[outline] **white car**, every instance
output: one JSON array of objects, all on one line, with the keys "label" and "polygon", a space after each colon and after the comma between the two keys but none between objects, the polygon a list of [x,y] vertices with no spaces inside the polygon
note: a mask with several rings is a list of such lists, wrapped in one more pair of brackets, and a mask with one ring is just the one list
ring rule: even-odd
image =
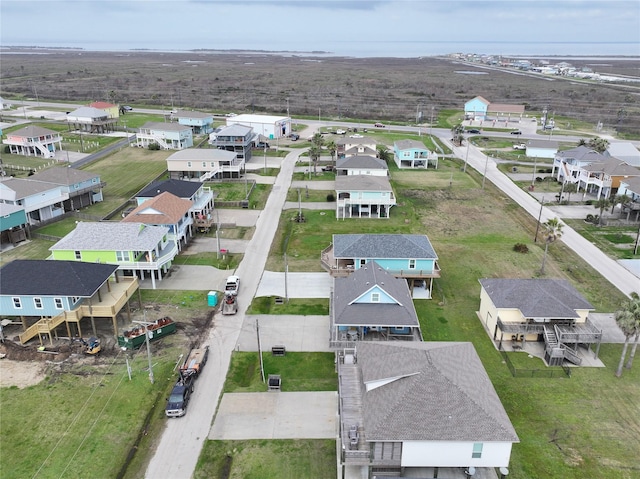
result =
[{"label": "white car", "polygon": [[336,129],[336,134],[343,135],[347,132],[346,131],[342,129],[338,129],[337,131]]},{"label": "white car", "polygon": [[351,137],[349,138],[364,138],[364,136],[359,134],[354,134],[349,136]]}]

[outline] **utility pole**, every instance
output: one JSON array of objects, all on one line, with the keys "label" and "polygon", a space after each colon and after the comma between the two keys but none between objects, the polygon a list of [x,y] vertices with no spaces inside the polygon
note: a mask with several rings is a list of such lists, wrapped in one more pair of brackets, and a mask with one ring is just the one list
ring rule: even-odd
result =
[{"label": "utility pole", "polygon": [[290,117],[289,102],[289,97],[286,98],[287,104],[287,117]]},{"label": "utility pole", "polygon": [[434,108],[436,108],[432,106],[431,109],[430,127],[430,136],[432,136],[433,118],[434,112]]},{"label": "utility pole", "polygon": [[220,257],[220,241],[219,232],[220,228],[219,215],[218,209],[216,207],[216,233],[217,253],[217,259],[221,258]]},{"label": "utility pole", "polygon": [[482,189],[486,188],[485,187],[486,175],[487,173],[489,156],[485,154],[486,158],[484,171],[482,185]]},{"label": "utility pole", "polygon": [[148,325],[153,323],[145,321],[131,321],[134,323],[139,324],[143,324],[145,327],[145,339],[147,350],[148,359],[149,377],[151,384],[154,384],[154,376],[152,368],[152,359],[150,345],[149,340],[149,336]]},{"label": "utility pole", "polygon": [[467,166],[468,160],[469,151],[470,147],[470,140],[471,139],[467,138],[467,148],[466,152],[464,165],[463,170],[464,173],[466,173]]},{"label": "utility pole", "polygon": [[264,173],[266,176],[267,169],[266,156],[266,152],[267,150],[266,145],[263,150],[264,152]]},{"label": "utility pole", "polygon": [[285,299],[288,304],[289,299],[288,296],[288,268],[287,255],[285,251],[284,255],[285,269]]},{"label": "utility pole", "polygon": [[541,200],[541,204],[538,218],[537,223],[536,230],[534,238],[534,242],[537,242],[538,233],[540,225],[541,218],[544,202],[544,195]]}]

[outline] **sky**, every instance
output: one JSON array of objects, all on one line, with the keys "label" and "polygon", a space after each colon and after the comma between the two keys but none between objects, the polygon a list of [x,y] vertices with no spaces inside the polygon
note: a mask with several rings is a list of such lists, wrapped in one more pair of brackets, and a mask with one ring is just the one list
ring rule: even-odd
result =
[{"label": "sky", "polygon": [[640,55],[640,0],[623,1],[611,0],[469,0],[465,1],[391,0],[253,0],[127,0],[1,0],[0,5],[0,46],[41,46],[78,47],[90,50],[124,50],[144,48],[161,50],[222,49],[241,49],[283,51],[327,51],[342,55],[365,56],[418,56],[462,51],[498,54],[502,51],[487,51],[494,48],[527,54],[541,53],[557,54]]}]

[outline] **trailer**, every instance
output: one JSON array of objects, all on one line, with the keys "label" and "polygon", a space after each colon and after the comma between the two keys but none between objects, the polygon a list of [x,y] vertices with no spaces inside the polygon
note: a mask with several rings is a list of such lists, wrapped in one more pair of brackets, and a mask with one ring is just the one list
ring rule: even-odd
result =
[{"label": "trailer", "polygon": [[237,295],[227,292],[222,303],[222,315],[232,315],[237,313],[238,308],[237,299]]},{"label": "trailer", "polygon": [[207,361],[209,352],[209,346],[202,348],[192,349],[181,367],[179,372],[181,377],[185,377],[191,374],[199,375],[201,371],[204,367]]}]

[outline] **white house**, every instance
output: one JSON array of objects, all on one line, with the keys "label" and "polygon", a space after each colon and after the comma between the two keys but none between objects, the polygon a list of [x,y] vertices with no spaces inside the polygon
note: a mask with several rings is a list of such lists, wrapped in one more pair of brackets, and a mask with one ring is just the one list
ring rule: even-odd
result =
[{"label": "white house", "polygon": [[237,152],[215,149],[188,148],[174,153],[167,158],[167,168],[171,179],[179,180],[204,182],[213,178],[232,177],[237,177],[244,168],[244,160],[238,157]]},{"label": "white house", "polygon": [[529,140],[526,144],[526,156],[533,158],[544,158],[553,159],[558,151],[558,144],[556,141],[546,140]]},{"label": "white house", "polygon": [[227,125],[233,125],[238,124],[248,126],[252,128],[254,133],[265,137],[269,139],[275,139],[287,137],[291,132],[291,118],[289,117],[249,114],[243,114],[227,118]]},{"label": "white house", "polygon": [[633,143],[627,142],[612,142],[608,147],[605,154],[623,161],[629,165],[637,167],[640,167],[640,151],[635,147]]},{"label": "white house", "polygon": [[462,468],[486,469],[486,474],[494,473],[493,468],[509,466],[512,444],[520,442],[516,432],[472,344],[467,342],[386,341],[380,342],[358,341],[354,350],[347,350],[338,357],[341,450],[340,459],[344,479],[346,467],[361,468],[361,477],[391,476],[396,477],[422,477],[410,473],[411,468],[441,468],[441,477],[459,477]]}]

